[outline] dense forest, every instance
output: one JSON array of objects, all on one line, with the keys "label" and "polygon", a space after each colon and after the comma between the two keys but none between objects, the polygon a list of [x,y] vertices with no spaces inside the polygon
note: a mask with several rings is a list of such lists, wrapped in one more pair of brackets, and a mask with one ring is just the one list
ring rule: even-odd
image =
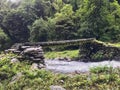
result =
[{"label": "dense forest", "polygon": [[3,49],[9,46],[14,43],[25,42],[29,42],[27,41],[34,42],[48,41],[59,40],[80,39],[81,38],[95,38],[102,41],[113,42],[120,42],[120,1],[118,0],[28,0],[22,0],[17,2],[13,2],[10,0],[0,0],[0,49]]}]

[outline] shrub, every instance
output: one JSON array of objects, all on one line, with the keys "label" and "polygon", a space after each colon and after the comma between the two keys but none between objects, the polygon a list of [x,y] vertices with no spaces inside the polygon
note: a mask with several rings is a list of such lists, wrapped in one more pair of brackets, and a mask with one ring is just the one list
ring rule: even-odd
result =
[{"label": "shrub", "polygon": [[0,50],[4,50],[5,48],[9,47],[10,43],[10,39],[8,37],[3,31],[4,30],[0,29]]}]

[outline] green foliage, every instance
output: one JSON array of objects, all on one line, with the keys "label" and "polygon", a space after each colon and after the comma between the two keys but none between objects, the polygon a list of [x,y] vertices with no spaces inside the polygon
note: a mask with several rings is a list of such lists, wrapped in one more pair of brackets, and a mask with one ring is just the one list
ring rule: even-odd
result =
[{"label": "green foliage", "polygon": [[[68,39],[85,38],[89,38],[93,37],[99,40],[113,42],[119,42],[120,40],[120,9],[119,0],[91,0],[93,1],[87,0],[30,0],[29,2],[26,0],[21,0],[20,2],[14,3],[10,1],[5,0],[1,0],[0,3],[0,29],[1,27],[10,40],[14,43],[30,41],[34,42],[41,41],[63,40]],[[38,35],[35,33],[39,33]]]},{"label": "green foliage", "polygon": [[67,17],[71,18],[74,12],[73,13],[72,6],[70,4],[66,4],[66,5],[63,6],[65,7],[61,8],[60,12],[56,13],[55,16],[55,20],[58,21]]},{"label": "green foliage", "polygon": [[62,0],[53,0],[52,3],[53,9],[55,12],[59,12],[61,9],[62,7],[63,9],[64,3]]},{"label": "green foliage", "polygon": [[54,20],[50,18],[48,18],[48,23],[47,21],[48,29],[47,27],[48,33],[48,40],[51,41],[56,40],[55,29],[55,20]]},{"label": "green foliage", "polygon": [[98,66],[100,67],[94,67],[90,69],[90,72],[93,73],[109,73],[111,71],[109,70],[113,70],[113,68],[108,66],[103,66],[105,67],[102,66]]},{"label": "green foliage", "polygon": [[[78,17],[82,17],[79,19],[81,19],[80,30],[79,28],[78,32],[80,36],[80,37],[84,37],[88,38],[90,37],[94,37],[101,40],[108,41],[113,40],[113,36],[114,38],[119,37],[119,30],[120,32],[119,28],[118,30],[119,26],[118,24],[117,26],[118,21],[113,21],[111,20],[115,20],[115,15],[111,14],[112,7],[114,5],[118,6],[117,7],[117,9],[118,11],[120,7],[119,6],[117,2],[113,2],[113,3],[108,2],[108,0],[100,1],[102,0],[95,0],[91,1],[84,1],[83,7],[78,9],[77,14]],[[116,12],[116,10],[115,8],[112,12]],[[111,29],[109,28],[114,27],[114,28]],[[113,23],[111,24],[111,22],[115,22]],[[116,24],[116,25],[114,25],[112,24]],[[119,18],[118,16],[117,19]],[[111,32],[112,30],[112,34]],[[113,34],[115,35],[112,35]]]},{"label": "green foliage", "polygon": [[36,42],[39,41],[47,41],[48,37],[48,25],[47,21],[46,21],[41,18],[41,19],[35,21],[32,26],[30,32],[31,36],[30,34],[31,38],[30,36],[30,41]]},{"label": "green foliage", "polygon": [[120,47],[120,43],[114,43],[113,46],[115,46]]},{"label": "green foliage", "polygon": [[44,0],[34,0],[33,4],[34,2],[33,9],[34,13],[39,17],[43,17],[44,19],[44,17],[49,15],[50,13],[50,9],[51,7],[49,2],[45,2]]},{"label": "green foliage", "polygon": [[69,18],[64,18],[66,19],[62,19],[56,22],[56,26],[55,31],[56,39],[59,40],[67,40],[72,39],[77,37],[77,34],[75,28],[74,30],[74,25],[73,21]]},{"label": "green foliage", "polygon": [[5,48],[9,47],[10,41],[10,40],[6,34],[5,34],[1,28],[0,29],[0,51],[5,49]]},{"label": "green foliage", "polygon": [[[59,85],[63,87],[68,90],[78,90],[82,89],[85,90],[92,90],[96,89],[101,90],[108,89],[113,90],[111,89],[115,90],[119,89],[120,83],[120,69],[118,68],[106,67],[108,66],[103,67],[99,67],[91,68],[90,72],[78,75],[79,74],[74,74],[74,73],[70,75],[62,74],[57,74],[44,70],[31,70],[31,63],[26,61],[16,62],[18,63],[12,63],[10,62],[11,58],[16,58],[17,56],[13,54],[9,54],[3,55],[5,54],[0,54],[0,89],[3,90],[18,90],[22,89],[23,90],[32,89],[32,90],[36,89],[41,90],[49,90],[51,85]],[[21,76],[17,76],[19,72],[20,74],[21,72]]]},{"label": "green foliage", "polygon": [[102,42],[97,40],[95,40],[88,42],[84,42],[80,44],[80,54],[81,52],[80,56],[81,54],[81,59],[86,59],[88,61],[96,61],[107,60],[111,60],[117,58],[115,57],[119,57],[119,44],[114,44]]},{"label": "green foliage", "polygon": [[77,58],[79,53],[79,50],[67,50],[65,51],[58,51],[46,52],[45,54],[45,58],[50,59],[54,59],[60,57],[65,58],[63,57],[68,57],[72,59]]},{"label": "green foliage", "polygon": [[25,12],[21,10],[22,11],[18,11],[12,10],[14,11],[9,12],[5,17],[3,21],[3,24],[5,28],[4,30],[13,42],[23,42],[28,41],[29,36],[29,32],[28,25],[30,25],[32,20],[34,19],[30,17],[29,17],[27,13],[28,12]]}]

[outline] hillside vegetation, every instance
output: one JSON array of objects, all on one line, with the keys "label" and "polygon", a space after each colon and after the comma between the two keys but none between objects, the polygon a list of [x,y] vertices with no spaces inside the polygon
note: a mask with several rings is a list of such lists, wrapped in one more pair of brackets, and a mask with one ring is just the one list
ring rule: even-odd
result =
[{"label": "hillside vegetation", "polygon": [[115,69],[111,67],[99,67],[91,68],[90,72],[78,74],[77,73],[73,73],[70,75],[53,73],[49,71],[43,70],[45,69],[39,70],[40,69],[35,70],[34,71],[32,67],[31,69],[31,63],[27,61],[17,62],[11,62],[12,57],[13,58],[16,58],[16,55],[12,54],[5,54],[7,55],[1,54],[0,57],[0,90],[29,90],[27,89],[34,90],[36,89],[41,90],[50,90],[50,86],[53,85],[58,85],[63,87],[67,90],[97,90],[108,90],[106,89],[115,90],[119,90],[120,88],[120,69],[118,68]]},{"label": "hillside vegetation", "polygon": [[14,3],[10,1],[6,0],[0,0],[0,44],[2,44],[2,46],[0,46],[0,50],[1,49],[5,48],[3,47],[7,42],[7,46],[9,46],[14,43],[30,41],[33,42],[60,40],[80,39],[81,38],[95,38],[102,41],[113,42],[120,42],[120,4],[119,0],[91,0],[93,1],[87,0],[29,0],[29,2],[26,0],[21,0],[20,2]]},{"label": "hillside vegetation", "polygon": [[[84,43],[82,46],[81,51],[73,49],[80,47],[77,45],[65,47],[63,46],[51,48],[50,47],[46,48],[45,52],[45,57],[48,59],[53,59],[57,57],[59,58],[63,57],[74,58],[82,56],[81,60],[87,59],[85,61],[89,60],[96,61],[100,61],[104,59],[113,60],[115,56],[116,60],[120,60],[120,18],[120,0],[16,0],[16,2],[12,2],[12,0],[0,0],[0,90],[50,90],[50,85],[56,86],[60,86],[68,90],[120,90],[120,67],[112,68],[114,67],[97,67],[91,68],[89,72],[82,73],[75,71],[74,73],[66,74],[54,73],[43,68],[42,69],[38,68],[39,62],[34,63],[29,60],[37,61],[44,60],[42,49],[40,50],[36,49],[37,47],[40,49],[40,46],[36,46],[32,47],[27,46],[23,46],[23,48],[17,47],[16,46],[17,54],[9,53],[5,53],[4,50],[11,47],[14,43],[37,42],[43,42],[52,41],[80,39],[87,38],[96,38],[97,43],[92,42],[88,43]],[[23,57],[26,50],[31,53],[25,54],[29,58]],[[35,69],[33,65],[37,65]],[[106,44],[104,42],[110,42]],[[116,44],[110,44],[114,42]],[[47,53],[46,51],[51,51]],[[42,59],[40,58],[42,54]]]}]

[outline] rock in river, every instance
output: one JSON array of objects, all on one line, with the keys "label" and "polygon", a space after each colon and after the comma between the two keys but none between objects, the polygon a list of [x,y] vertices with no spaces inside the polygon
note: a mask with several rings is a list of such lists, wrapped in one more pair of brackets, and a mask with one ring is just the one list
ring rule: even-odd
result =
[{"label": "rock in river", "polygon": [[50,90],[67,90],[65,89],[60,86],[52,86],[54,85],[50,86]]}]

